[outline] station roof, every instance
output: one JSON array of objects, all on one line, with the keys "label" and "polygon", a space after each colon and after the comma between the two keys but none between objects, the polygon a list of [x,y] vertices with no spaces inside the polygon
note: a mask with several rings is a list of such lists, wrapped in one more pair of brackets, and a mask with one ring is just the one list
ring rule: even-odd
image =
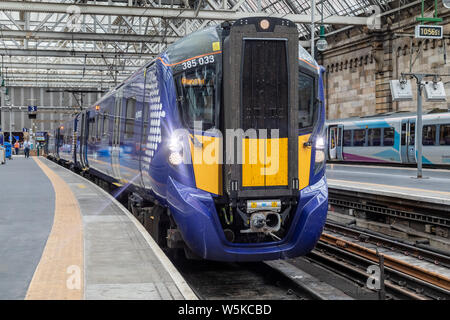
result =
[{"label": "station roof", "polygon": [[[301,39],[307,46],[311,35],[311,0],[49,0],[1,0],[0,5],[0,38],[1,74],[7,86],[70,87],[109,88],[113,87],[127,77],[140,66],[166,48],[169,44],[190,33],[210,25],[214,25],[225,20],[233,20],[247,16],[266,15],[281,17],[292,20],[297,24]],[[319,36],[319,24],[323,17],[327,35],[340,32],[349,28],[365,26],[373,12],[388,14],[418,5],[420,1],[393,0],[316,0],[316,36]]]}]

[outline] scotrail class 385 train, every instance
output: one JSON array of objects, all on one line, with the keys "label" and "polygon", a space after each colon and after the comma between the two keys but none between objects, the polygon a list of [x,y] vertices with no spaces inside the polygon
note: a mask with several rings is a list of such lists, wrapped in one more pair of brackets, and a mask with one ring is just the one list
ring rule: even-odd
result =
[{"label": "scotrail class 385 train", "polygon": [[325,175],[323,70],[299,44],[297,26],[284,18],[242,18],[232,23],[227,22],[199,31],[179,40],[88,109],[78,114],[53,133],[48,143],[50,157],[98,180],[119,187],[119,191],[128,196],[129,207],[160,245],[184,250],[191,257],[222,261],[258,261],[300,256],[309,252],[320,237],[327,215],[328,193]]},{"label": "scotrail class 385 train", "polygon": [[[384,163],[415,164],[417,159],[417,153],[416,146],[418,142],[416,138],[416,113],[398,112],[370,117],[354,118],[339,120],[327,121],[327,160],[334,161]],[[421,142],[423,146],[423,164],[429,165],[450,166],[450,112],[434,112],[423,115],[423,130]]]}]

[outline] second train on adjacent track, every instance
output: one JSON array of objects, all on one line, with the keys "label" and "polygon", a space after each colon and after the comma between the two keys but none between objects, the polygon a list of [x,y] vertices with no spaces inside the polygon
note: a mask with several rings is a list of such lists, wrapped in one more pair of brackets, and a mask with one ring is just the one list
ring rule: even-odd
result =
[{"label": "second train on adjacent track", "polygon": [[422,139],[416,138],[416,114],[409,112],[398,112],[371,116],[327,121],[326,125],[327,139],[327,159],[330,161],[368,163],[380,163],[413,164],[417,163],[417,143],[422,143],[423,149],[422,163],[431,166],[450,166],[450,112],[434,112],[423,115]]}]

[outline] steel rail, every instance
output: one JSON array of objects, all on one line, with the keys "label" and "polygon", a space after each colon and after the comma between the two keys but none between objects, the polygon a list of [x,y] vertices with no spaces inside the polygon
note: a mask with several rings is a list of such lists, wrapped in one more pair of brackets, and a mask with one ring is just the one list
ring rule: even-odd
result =
[{"label": "steel rail", "polygon": [[[344,199],[338,199],[331,195],[329,201],[330,205],[335,206],[342,207],[347,209],[351,209],[368,213],[383,215],[414,221],[442,226],[447,228],[450,227],[450,220],[448,217],[448,212],[444,212],[447,216],[447,217],[408,211],[391,208],[379,205],[365,204],[355,201]],[[353,197],[362,199],[364,197],[358,196],[356,193]]]},{"label": "steel rail", "polygon": [[[349,278],[350,280],[355,281],[355,278],[364,279],[362,280],[366,281],[370,275],[364,271],[357,267],[347,262],[337,258],[333,257],[321,252],[317,249],[315,249],[307,256],[310,260],[317,264],[321,265],[325,268],[330,270],[335,273],[343,277]],[[389,280],[385,280],[384,283],[388,293],[393,296],[398,298],[399,294],[403,298],[408,298],[418,300],[429,300],[429,299],[414,292],[398,285]],[[332,264],[335,267],[331,267]]]},{"label": "steel rail", "polygon": [[406,255],[415,257],[421,260],[423,259],[435,264],[436,265],[441,265],[450,269],[450,256],[446,255],[422,248],[411,245],[398,240],[393,240],[386,236],[385,237],[380,234],[375,234],[369,231],[367,232],[357,229],[341,225],[327,220],[325,229],[344,235],[359,239],[363,238],[364,241],[376,244],[377,246],[381,246],[401,252]]},{"label": "steel rail", "polygon": [[[428,270],[412,265],[388,255],[381,254],[384,258],[384,264],[389,267],[395,270],[406,274],[444,289],[450,291],[450,279],[444,276]],[[320,238],[320,240],[326,243],[365,258],[371,261],[378,263],[379,257],[376,251],[365,247],[339,238],[325,233],[324,232]]]}]

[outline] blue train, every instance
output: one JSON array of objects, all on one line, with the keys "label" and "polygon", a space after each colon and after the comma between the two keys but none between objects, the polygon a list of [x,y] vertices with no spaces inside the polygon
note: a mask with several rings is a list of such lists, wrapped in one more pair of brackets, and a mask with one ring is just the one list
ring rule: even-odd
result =
[{"label": "blue train", "polygon": [[[415,164],[417,160],[416,146],[419,142],[416,136],[416,114],[409,112],[396,112],[373,116],[327,121],[327,160],[332,161],[367,163],[382,163]],[[426,165],[439,166],[450,166],[450,112],[433,112],[423,115],[422,140],[423,150],[422,163]]]},{"label": "blue train", "polygon": [[307,254],[314,247],[320,236],[326,219],[328,203],[328,192],[325,174],[324,92],[322,78],[324,71],[299,43],[296,24],[284,19],[262,17],[241,19],[233,23],[227,22],[194,33],[176,42],[85,111],[80,113],[49,135],[48,150],[49,157],[82,173],[116,188],[128,198],[129,208],[161,246],[184,251],[187,256],[219,261],[256,261],[295,257]]}]

